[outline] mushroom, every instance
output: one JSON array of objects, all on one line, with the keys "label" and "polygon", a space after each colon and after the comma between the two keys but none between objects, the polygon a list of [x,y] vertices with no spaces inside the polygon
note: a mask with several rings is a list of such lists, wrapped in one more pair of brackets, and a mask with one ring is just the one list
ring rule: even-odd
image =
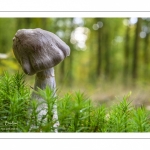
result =
[{"label": "mushroom", "polygon": [[[54,94],[55,97],[56,95],[56,85],[55,81],[54,68],[52,68],[65,59],[65,57],[69,56],[70,54],[70,49],[68,45],[59,38],[59,37],[52,33],[48,31],[38,28],[34,29],[21,29],[17,31],[14,38],[13,39],[13,51],[15,56],[22,68],[25,73],[25,74],[30,75],[36,74],[35,79],[34,89],[37,90],[38,88],[43,89],[47,86],[48,86],[53,90]],[[53,117],[55,120],[58,119],[56,106],[54,106],[54,117]],[[39,99],[41,98],[37,96]],[[59,124],[58,121],[57,124]]]}]

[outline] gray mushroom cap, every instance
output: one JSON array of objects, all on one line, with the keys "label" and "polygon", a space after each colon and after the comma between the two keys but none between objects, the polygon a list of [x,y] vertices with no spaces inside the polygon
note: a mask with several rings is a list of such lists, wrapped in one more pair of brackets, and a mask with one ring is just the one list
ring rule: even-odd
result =
[{"label": "gray mushroom cap", "polygon": [[57,36],[54,34],[48,31],[40,29],[41,28],[37,28],[35,29],[24,29],[18,30],[13,39],[13,51],[16,58],[22,67],[23,70],[26,74],[31,75],[32,75],[38,72],[51,68],[55,66],[59,63],[64,60],[64,58],[70,55],[70,49],[68,45]]}]

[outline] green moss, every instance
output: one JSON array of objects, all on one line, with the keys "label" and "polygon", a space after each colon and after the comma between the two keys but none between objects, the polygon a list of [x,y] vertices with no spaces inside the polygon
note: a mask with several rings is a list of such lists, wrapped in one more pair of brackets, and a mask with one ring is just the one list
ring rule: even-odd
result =
[{"label": "green moss", "polygon": [[57,98],[57,104],[58,114],[60,125],[58,128],[58,132],[149,132],[150,130],[149,112],[143,107],[136,108],[131,105],[131,101],[129,100],[130,94],[123,97],[119,104],[114,104],[108,109],[105,105],[98,106],[94,106],[91,100],[84,95],[84,94],[80,92],[70,93],[66,93],[63,97],[59,97],[53,98],[51,90],[48,87],[44,90],[39,90],[38,92],[44,100],[45,105],[47,105],[47,113],[40,119],[37,117],[41,110],[38,110],[38,106],[42,104],[37,101],[30,98],[32,90],[27,85],[24,79],[24,75],[19,73],[11,75],[6,72],[0,78],[0,132],[52,132],[53,125],[55,123],[52,118],[52,113],[53,105]]}]

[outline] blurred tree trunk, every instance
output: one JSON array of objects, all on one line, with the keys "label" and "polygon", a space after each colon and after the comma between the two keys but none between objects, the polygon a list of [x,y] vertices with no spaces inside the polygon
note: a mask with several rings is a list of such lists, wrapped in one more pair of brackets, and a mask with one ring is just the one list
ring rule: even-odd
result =
[{"label": "blurred tree trunk", "polygon": [[42,28],[45,30],[47,30],[47,18],[42,18]]},{"label": "blurred tree trunk", "polygon": [[123,75],[123,79],[125,86],[127,83],[127,81],[129,73],[129,65],[130,61],[129,63],[130,49],[130,43],[129,45],[130,37],[130,28],[128,25],[126,29],[125,42],[124,57],[124,66]]},{"label": "blurred tree trunk", "polygon": [[26,28],[30,28],[31,20],[31,18],[25,18],[25,22]]},{"label": "blurred tree trunk", "polygon": [[22,23],[21,18],[19,19],[20,18],[16,18],[16,27],[17,29],[16,30],[20,29],[22,27]]},{"label": "blurred tree trunk", "polygon": [[[89,57],[89,61],[90,59],[89,64],[89,68],[92,70],[89,70],[88,76],[90,83],[95,83],[97,81],[97,48],[96,50],[97,46],[96,47],[97,43],[97,39],[96,41],[97,35],[96,36],[97,33],[96,32],[92,32],[90,35],[90,39],[89,42],[90,40],[89,44],[90,42],[89,46],[88,46],[91,51],[90,50]],[[92,53],[92,51],[95,52],[96,52],[96,53]],[[93,63],[91,63],[92,61],[93,59]],[[95,59],[96,57],[96,61]]]},{"label": "blurred tree trunk", "polygon": [[144,60],[144,78],[147,80],[149,77],[149,56],[150,52],[149,54],[150,47],[150,43],[149,45],[150,41],[149,39],[150,35],[148,32],[145,38],[144,45],[144,58],[143,56]]},{"label": "blurred tree trunk", "polygon": [[139,36],[141,29],[141,24],[142,20],[143,19],[139,18],[138,19],[135,32],[135,37],[133,51],[133,56],[132,71],[132,78],[134,83],[137,78],[138,76],[138,54],[140,43],[140,36]]},{"label": "blurred tree trunk", "polygon": [[[98,45],[97,50],[97,77],[100,77],[101,73],[102,59],[102,28],[99,28],[97,34],[97,41]],[[101,20],[100,19],[96,19],[97,22]]]},{"label": "blurred tree trunk", "polygon": [[110,36],[107,30],[105,30],[104,35],[105,35],[104,38],[103,42],[104,42],[105,49],[104,50],[104,55],[105,65],[104,72],[106,81],[109,77],[110,69],[110,55],[109,57],[110,53],[110,52],[109,48],[110,49],[109,36]]}]

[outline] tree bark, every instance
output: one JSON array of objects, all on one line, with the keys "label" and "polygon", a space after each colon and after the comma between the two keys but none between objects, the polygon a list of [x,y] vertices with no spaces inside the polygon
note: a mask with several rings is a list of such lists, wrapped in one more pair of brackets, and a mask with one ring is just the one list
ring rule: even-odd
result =
[{"label": "tree bark", "polygon": [[104,69],[105,75],[105,76],[106,81],[109,77],[110,67],[110,55],[109,57],[110,53],[109,48],[110,50],[109,44],[110,46],[109,40],[109,36],[108,31],[105,31],[105,42],[104,40],[105,44],[104,43],[105,47],[104,52],[105,50],[104,54],[105,62],[105,71]]},{"label": "tree bark", "polygon": [[97,36],[98,43],[97,52],[97,76],[98,78],[101,74],[101,70],[102,58],[102,51],[101,47],[102,43],[101,44],[102,37],[101,39],[102,35],[102,30],[100,29],[98,29]]},{"label": "tree bark", "polygon": [[130,38],[129,33],[130,35],[130,28],[131,27],[127,26],[126,31],[125,42],[124,57],[124,66],[123,75],[124,81],[123,79],[125,86],[127,84],[127,80],[129,73],[129,65],[130,61],[129,63],[130,51],[130,45],[129,44]]},{"label": "tree bark", "polygon": [[140,36],[139,36],[141,29],[141,25],[142,19],[140,18],[138,18],[138,21],[136,26],[135,35],[134,45],[133,52],[133,56],[132,71],[132,78],[134,83],[137,78],[138,76],[138,54],[140,43]]},{"label": "tree bark", "polygon": [[150,35],[148,32],[145,38],[144,45],[144,54],[143,59],[144,57],[144,78],[147,80],[149,77],[149,68],[148,70],[149,64],[149,56],[150,52],[149,54],[150,46],[149,41],[150,43],[149,36],[150,38],[149,34]]}]

